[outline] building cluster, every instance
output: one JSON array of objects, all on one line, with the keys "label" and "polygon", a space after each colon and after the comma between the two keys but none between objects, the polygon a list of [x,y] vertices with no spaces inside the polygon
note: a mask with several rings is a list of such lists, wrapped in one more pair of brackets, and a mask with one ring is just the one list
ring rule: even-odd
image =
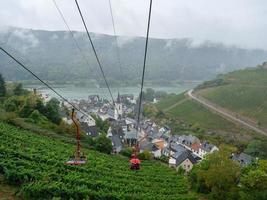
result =
[{"label": "building cluster", "polygon": [[[98,95],[90,95],[87,100],[76,100],[72,101],[73,104],[83,110],[104,120],[108,120],[110,125],[110,126],[107,132],[107,136],[112,142],[114,153],[118,153],[127,147],[133,147],[138,141],[140,152],[148,151],[156,159],[164,158],[168,162],[169,166],[177,169],[182,168],[185,172],[189,172],[192,169],[193,165],[199,162],[207,155],[219,150],[216,146],[206,141],[202,141],[194,135],[181,135],[171,134],[171,129],[167,126],[160,126],[151,120],[141,120],[137,128],[137,121],[134,119],[129,117],[129,114],[133,114],[136,103],[133,95],[120,95],[119,93],[115,103],[115,106],[107,100],[99,97]],[[80,123],[82,129],[86,134],[87,136],[94,137],[98,136],[99,134],[95,119],[89,115],[85,115],[79,112],[78,111],[76,116]],[[243,153],[234,155],[230,158],[239,162],[243,167],[251,162],[253,158],[248,155]],[[67,117],[62,119],[67,123],[71,125],[72,121]],[[68,103],[63,106],[69,107]]]},{"label": "building cluster", "polygon": [[[129,113],[133,113],[136,102],[134,99],[133,95],[121,95],[119,93],[115,103],[115,107],[108,101],[99,97],[98,95],[92,95],[88,97],[88,100],[73,101],[72,103],[78,107],[97,116],[103,120],[108,120],[110,125],[106,136],[112,141],[113,149],[113,153],[118,153],[127,147],[130,147],[134,145],[138,142],[141,153],[148,150],[156,160],[163,157],[167,158],[169,166],[177,169],[182,168],[187,172],[191,170],[194,164],[199,162],[208,154],[218,150],[216,146],[206,141],[201,141],[196,137],[192,135],[171,135],[171,129],[167,126],[159,126],[151,120],[144,120],[140,121],[138,131],[137,130],[137,122],[135,119],[128,117]],[[94,137],[99,135],[94,118],[78,112],[76,118],[80,121],[82,130],[85,131],[88,136]],[[67,118],[63,119],[70,124],[72,122]]]}]

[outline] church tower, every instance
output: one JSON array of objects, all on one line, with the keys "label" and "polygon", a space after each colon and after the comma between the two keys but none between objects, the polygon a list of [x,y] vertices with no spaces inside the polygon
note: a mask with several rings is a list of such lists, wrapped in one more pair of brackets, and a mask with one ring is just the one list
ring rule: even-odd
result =
[{"label": "church tower", "polygon": [[115,112],[114,110],[115,116],[114,115],[115,119],[118,119],[122,117],[123,112],[123,108],[121,107],[123,107],[121,102],[121,98],[119,93],[118,91],[117,101],[115,103],[115,108],[116,106]]}]

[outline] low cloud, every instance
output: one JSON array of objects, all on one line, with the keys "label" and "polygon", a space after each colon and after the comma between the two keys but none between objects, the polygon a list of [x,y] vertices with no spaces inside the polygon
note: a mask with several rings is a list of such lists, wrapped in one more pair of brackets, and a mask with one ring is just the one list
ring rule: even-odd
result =
[{"label": "low cloud", "polygon": [[118,42],[118,44],[119,48],[123,48],[123,46],[125,46],[127,44],[134,42],[136,38],[135,37],[121,36],[117,38]]},{"label": "low cloud", "polygon": [[11,37],[13,37],[21,39],[24,43],[22,47],[21,47],[23,51],[25,51],[29,49],[29,48],[33,48],[38,46],[39,45],[39,41],[37,37],[34,36],[30,30],[24,29],[17,29],[12,32]]}]

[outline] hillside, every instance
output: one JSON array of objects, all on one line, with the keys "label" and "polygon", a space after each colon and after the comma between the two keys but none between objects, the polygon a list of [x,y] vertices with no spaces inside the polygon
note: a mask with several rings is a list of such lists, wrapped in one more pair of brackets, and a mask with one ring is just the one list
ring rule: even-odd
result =
[{"label": "hillside", "polygon": [[[159,39],[151,38],[149,42],[147,66],[146,77],[146,81],[152,81],[163,84],[173,81],[206,80],[213,78],[218,74],[227,72],[255,65],[262,62],[266,59],[267,52],[263,50],[251,49],[245,49],[209,42],[204,43],[197,46],[193,44],[192,39]],[[28,65],[43,79],[60,82],[79,80],[96,79],[101,82],[100,74],[92,51],[85,33],[81,32],[75,32],[74,35],[84,53],[87,56],[91,71],[82,58],[68,32],[64,31],[52,31],[36,30],[17,28],[13,27],[0,31],[0,40],[5,48]],[[141,71],[145,40],[141,37],[133,37],[119,36],[119,48],[121,56],[122,67],[121,74],[117,61],[114,38],[113,36],[101,34],[92,33],[92,37],[104,68],[108,78],[115,83],[121,80],[136,84],[140,82]],[[31,76],[21,70],[12,62],[0,52],[0,70],[8,80],[32,80]]]},{"label": "hillside", "polygon": [[[169,95],[150,109],[157,115],[150,114],[157,120],[165,122],[174,129],[174,134],[182,134],[187,132],[193,134],[206,138],[217,144],[226,143],[236,146],[241,151],[245,150],[246,146],[250,144],[253,146],[253,142],[260,144],[255,146],[258,150],[253,149],[266,157],[267,153],[266,144],[267,138],[260,134],[255,132],[239,123],[221,116],[188,97],[187,93],[178,95]],[[267,73],[266,64],[255,67],[232,72],[225,75],[220,75],[215,79],[204,83],[196,87],[193,93],[199,97],[210,102],[213,106],[223,108],[224,111],[229,112],[235,117],[263,130],[267,131],[267,103],[266,105],[267,94],[266,90],[267,84]],[[254,156],[259,154],[253,153]],[[168,118],[167,122],[164,118]]]},{"label": "hillside", "polygon": [[[179,95],[170,95],[163,99],[155,105],[156,110],[158,110],[154,112],[161,112],[165,113],[164,115],[170,118],[169,124],[174,130],[174,134],[179,134],[179,132],[183,133],[185,131],[180,127],[185,125],[177,123],[177,119],[178,120],[184,121],[187,126],[192,130],[196,130],[200,129],[200,132],[198,131],[201,137],[204,135],[215,137],[220,137],[229,142],[239,140],[242,142],[246,141],[250,139],[254,133],[238,125],[233,123],[210,111],[203,107],[199,104],[187,98],[186,94],[181,94]],[[218,138],[213,141],[219,144],[221,140]]]},{"label": "hillside", "polygon": [[216,104],[222,107],[235,112],[247,118],[253,122],[260,127],[267,128],[267,101],[266,103],[267,95],[267,90],[266,92],[267,84],[267,69],[263,66],[259,66],[256,68],[252,68],[241,70],[235,71],[231,73],[218,77],[222,83],[218,85],[211,86],[207,85],[204,87],[198,87],[201,89],[197,90],[197,94],[198,94]]},{"label": "hillside", "polygon": [[64,199],[129,199],[169,199],[195,199],[193,195],[188,193],[188,183],[184,177],[177,176],[175,171],[161,164],[155,162],[145,161],[142,164],[142,169],[137,172],[129,170],[128,160],[118,156],[112,156],[93,151],[85,150],[88,160],[87,164],[83,166],[67,166],[64,163],[72,153],[74,146],[52,139],[19,129],[10,125],[0,122],[0,173],[4,174],[5,180],[10,184],[20,186],[20,194],[27,199],[51,199],[54,197],[60,197]]}]

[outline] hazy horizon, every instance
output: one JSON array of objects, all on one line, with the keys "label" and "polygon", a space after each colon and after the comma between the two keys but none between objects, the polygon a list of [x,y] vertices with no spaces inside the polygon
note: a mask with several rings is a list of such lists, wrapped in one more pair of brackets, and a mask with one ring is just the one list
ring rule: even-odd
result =
[{"label": "hazy horizon", "polygon": [[[267,14],[267,2],[262,0],[251,1],[247,0],[242,0],[232,1],[228,0],[221,2],[209,0],[195,1],[191,0],[187,1],[166,1],[154,0],[152,13],[150,38],[172,39],[189,38],[193,39],[193,44],[197,45],[207,41],[245,48],[255,48],[266,49],[267,43],[265,36],[267,29],[267,24],[266,20]],[[20,0],[12,0],[8,1],[0,0],[0,26],[7,26],[54,31],[59,30],[67,30],[55,8],[52,0],[30,0],[26,1]],[[149,1],[138,0],[134,1],[126,0],[111,0],[117,32],[118,35],[127,36],[144,36],[146,30],[148,6]],[[113,35],[113,31],[108,2],[107,0],[94,0],[90,1],[80,0],[79,2],[90,32]],[[76,6],[74,1],[68,1],[56,0],[57,3],[65,16],[70,28],[77,31],[84,31]]]}]

